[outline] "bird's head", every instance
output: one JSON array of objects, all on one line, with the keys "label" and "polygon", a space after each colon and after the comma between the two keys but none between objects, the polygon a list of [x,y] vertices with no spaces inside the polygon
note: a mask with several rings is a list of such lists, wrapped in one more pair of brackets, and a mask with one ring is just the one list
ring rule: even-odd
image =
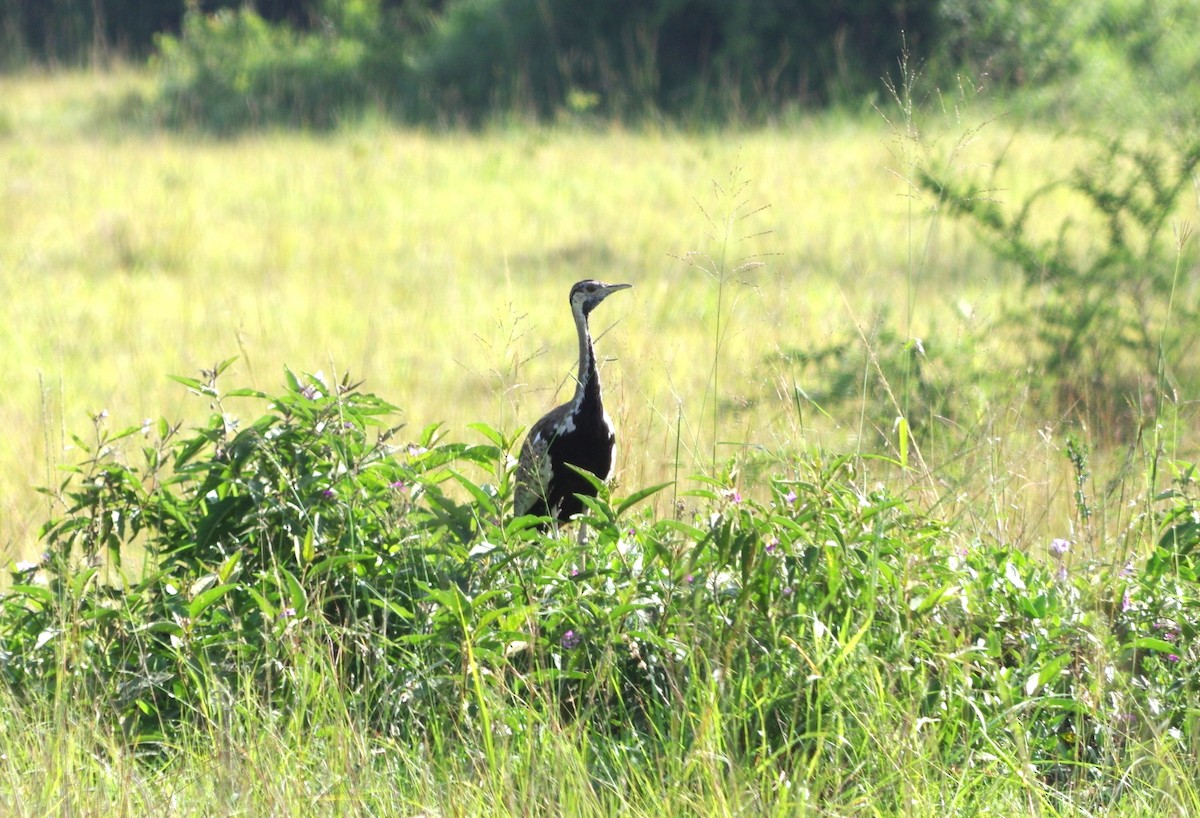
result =
[{"label": "bird's head", "polygon": [[572,310],[586,316],[590,313],[592,309],[609,295],[619,290],[630,288],[632,284],[608,284],[595,280],[588,279],[578,282],[571,288],[570,299]]}]

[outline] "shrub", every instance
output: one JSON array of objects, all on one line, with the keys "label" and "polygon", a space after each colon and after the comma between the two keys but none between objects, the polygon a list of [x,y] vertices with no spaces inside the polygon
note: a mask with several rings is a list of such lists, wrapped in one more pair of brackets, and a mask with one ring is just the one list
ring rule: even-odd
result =
[{"label": "shrub", "polygon": [[155,62],[160,79],[158,106],[161,118],[170,125],[224,132],[273,125],[325,129],[371,105],[402,109],[411,92],[411,77],[404,58],[404,43],[398,32],[385,27],[378,0],[360,0],[352,3],[326,3],[322,29],[301,33],[286,25],[267,23],[248,6],[235,10],[222,10],[208,16],[191,6],[185,15],[180,36],[160,35]]},{"label": "shrub", "polygon": [[[965,182],[942,170],[923,171],[917,181],[949,214],[969,221],[997,254],[1019,270],[1027,297],[1002,323],[1029,351],[1029,367],[1055,391],[1057,409],[1068,413],[1082,407],[1085,417],[1110,430],[1131,412],[1135,421],[1145,413],[1148,394],[1152,413],[1161,393],[1171,388],[1163,379],[1165,362],[1184,360],[1190,337],[1186,330],[1198,317],[1194,293],[1183,285],[1182,271],[1191,264],[1182,232],[1177,232],[1173,260],[1163,239],[1182,192],[1191,187],[1193,174],[1200,161],[1200,140],[1167,149],[1128,146],[1119,141],[1110,142],[1091,163],[1080,165],[1066,178],[1042,185],[1011,213],[987,195],[996,185]],[[1079,205],[1055,227],[1053,238],[1046,239],[1039,206],[1043,200],[1065,188]]]},{"label": "shrub", "polygon": [[[702,477],[673,515],[656,519],[635,509],[665,485],[614,499],[603,485],[586,503],[589,542],[538,529],[548,519],[508,516],[512,440],[479,424],[483,445],[447,443],[431,428],[400,444],[392,406],[348,383],[291,374],[281,395],[216,388],[222,364],[198,379],[176,379],[213,406],[209,419],[192,432],[161,422],[110,433],[100,417],[94,441],[75,440],[87,456],[51,494],[67,505],[44,529],[47,552],[39,564],[14,566],[13,586],[0,599],[0,673],[15,697],[77,697],[135,742],[167,749],[186,724],[220,724],[230,705],[249,700],[303,722],[316,694],[339,696],[362,728],[423,743],[449,739],[476,763],[496,763],[503,735],[578,724],[594,739],[657,758],[715,751],[773,763],[859,770],[877,783],[917,745],[957,768],[986,755],[1036,770],[1047,785],[1098,794],[1124,773],[1140,739],[1179,741],[1191,732],[1199,698],[1195,623],[1200,607],[1192,580],[1196,500],[1194,471],[1182,466],[1174,492],[1149,504],[1160,547],[1145,565],[1111,569],[1079,559],[1065,539],[1049,544],[1047,561],[1003,545],[956,541],[954,533],[873,481],[867,459],[798,460],[759,487],[758,498],[742,494],[732,469]],[[236,404],[265,404],[266,412],[244,425],[230,410]],[[902,784],[876,783],[875,797],[903,802]]]}]

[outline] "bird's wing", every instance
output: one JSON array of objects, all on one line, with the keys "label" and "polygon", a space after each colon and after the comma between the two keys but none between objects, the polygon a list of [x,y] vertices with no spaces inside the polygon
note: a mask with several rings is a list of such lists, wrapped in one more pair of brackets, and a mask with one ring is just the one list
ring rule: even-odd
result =
[{"label": "bird's wing", "polygon": [[540,499],[547,508],[547,513],[554,513],[548,507],[549,486],[554,473],[548,452],[557,427],[568,406],[564,405],[553,410],[535,424],[523,444],[517,467],[514,494],[514,513],[519,516],[528,513]]}]

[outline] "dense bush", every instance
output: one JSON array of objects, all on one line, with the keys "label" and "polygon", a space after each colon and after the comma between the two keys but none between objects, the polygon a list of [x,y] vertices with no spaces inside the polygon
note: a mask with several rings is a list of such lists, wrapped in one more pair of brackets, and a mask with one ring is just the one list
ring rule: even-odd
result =
[{"label": "dense bush", "polygon": [[[588,503],[591,541],[537,531],[538,518],[506,516],[512,441],[481,425],[482,445],[446,444],[431,428],[407,444],[388,420],[394,408],[348,384],[292,375],[282,395],[216,388],[218,368],[200,380],[178,379],[214,406],[209,421],[191,432],[160,422],[109,434],[101,417],[84,461],[53,494],[67,505],[45,529],[46,554],[39,563],[14,566],[14,584],[0,600],[0,670],[13,696],[78,695],[135,742],[167,746],[183,724],[221,720],[222,709],[249,696],[273,711],[303,713],[314,661],[363,724],[385,734],[429,738],[461,734],[472,747],[545,723],[582,723],[643,752],[672,753],[700,741],[764,760],[882,766],[901,748],[880,749],[874,736],[899,730],[952,765],[969,765],[977,755],[1002,753],[1031,765],[1049,785],[1108,793],[1140,740],[1175,741],[1194,732],[1200,693],[1196,642],[1200,603],[1194,587],[1198,502],[1194,470],[1179,467],[1176,483],[1129,536],[1161,531],[1151,557],[1141,566],[1104,566],[1081,559],[1073,542],[1055,540],[1042,560],[999,544],[966,541],[873,484],[866,460],[800,461],[766,482],[753,500],[725,474],[708,477],[666,518],[633,511],[662,485],[616,500],[603,491]],[[266,413],[244,425],[229,410],[244,402],[266,404]]]},{"label": "dense bush", "polygon": [[365,2],[327,4],[331,11],[321,29],[304,33],[283,25],[272,25],[249,8],[221,11],[208,16],[192,10],[185,16],[181,36],[161,36],[156,63],[161,80],[156,115],[173,126],[197,126],[223,132],[270,124],[324,129],[371,106],[401,108],[412,93],[412,77],[403,57],[404,45],[395,32],[381,29],[378,3]]},{"label": "dense bush", "polygon": [[779,2],[744,4],[694,0],[672,0],[656,3],[621,2],[583,5],[557,0],[471,0],[450,5],[429,40],[423,61],[429,86],[457,102],[470,114],[526,108],[546,115],[570,106],[596,109],[612,118],[647,114],[770,117],[787,108],[848,100],[874,90],[880,77],[897,63],[906,31],[910,43],[922,47],[933,42],[934,4]]}]

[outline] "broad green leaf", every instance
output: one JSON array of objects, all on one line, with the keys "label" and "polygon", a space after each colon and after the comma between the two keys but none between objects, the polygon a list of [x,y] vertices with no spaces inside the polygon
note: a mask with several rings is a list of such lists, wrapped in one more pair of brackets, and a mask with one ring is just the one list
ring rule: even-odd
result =
[{"label": "broad green leaf", "polygon": [[669,481],[642,489],[621,500],[618,505],[616,511],[617,515],[620,516],[627,510],[643,500],[674,484],[674,481]]},{"label": "broad green leaf", "polygon": [[1130,645],[1135,649],[1142,649],[1149,650],[1161,653],[1172,654],[1176,653],[1178,649],[1174,644],[1158,638],[1150,637],[1144,637],[1134,640]]},{"label": "broad green leaf", "polygon": [[1065,653],[1056,656],[1045,662],[1039,670],[1028,677],[1025,684],[1025,692],[1027,696],[1032,696],[1049,682],[1058,677],[1061,672],[1070,662],[1072,658],[1071,654]]},{"label": "broad green leaf", "polygon": [[231,591],[238,587],[234,584],[225,584],[210,588],[196,596],[188,606],[188,614],[191,619],[195,620],[209,607]]}]

